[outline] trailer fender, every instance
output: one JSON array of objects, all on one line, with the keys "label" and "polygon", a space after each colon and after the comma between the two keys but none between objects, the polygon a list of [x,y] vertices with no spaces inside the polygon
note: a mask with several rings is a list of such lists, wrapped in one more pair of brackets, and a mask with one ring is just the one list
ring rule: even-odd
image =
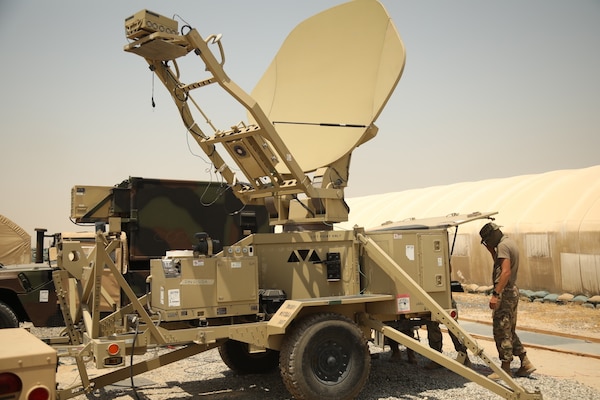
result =
[{"label": "trailer fender", "polygon": [[291,323],[300,313],[305,307],[324,307],[350,305],[364,304],[374,302],[387,301],[394,300],[395,296],[387,294],[362,294],[358,295],[336,296],[296,300],[287,300],[282,304],[278,310],[268,322],[267,327],[267,335],[277,335],[284,334],[287,328]]}]

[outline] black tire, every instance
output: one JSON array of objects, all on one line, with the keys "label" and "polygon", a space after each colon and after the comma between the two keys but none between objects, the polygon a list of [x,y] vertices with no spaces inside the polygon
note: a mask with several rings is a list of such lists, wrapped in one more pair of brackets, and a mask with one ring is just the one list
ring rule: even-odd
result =
[{"label": "black tire", "polygon": [[280,371],[284,382],[289,392],[298,400],[347,400],[356,398],[364,386],[368,378],[370,370],[370,355],[366,340],[357,325],[347,317],[333,313],[319,313],[307,317],[299,321],[285,338],[282,344],[280,355]]},{"label": "black tire", "polygon": [[0,302],[0,329],[7,328],[19,328],[19,321],[17,316],[9,306],[2,302]]},{"label": "black tire", "polygon": [[219,353],[224,363],[232,370],[240,374],[258,373],[259,374],[271,372],[277,368],[279,361],[279,352],[271,349],[267,349],[263,352],[249,353],[248,344],[234,340],[229,339],[224,344],[219,347]]}]

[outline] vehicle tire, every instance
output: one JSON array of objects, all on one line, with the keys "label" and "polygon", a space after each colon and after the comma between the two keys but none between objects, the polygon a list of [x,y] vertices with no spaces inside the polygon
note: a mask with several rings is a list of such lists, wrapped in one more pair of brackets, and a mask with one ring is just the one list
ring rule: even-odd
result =
[{"label": "vehicle tire", "polygon": [[2,302],[0,302],[0,329],[5,328],[19,328],[19,321],[17,316],[9,306]]},{"label": "vehicle tire", "polygon": [[368,378],[370,370],[370,355],[366,340],[357,325],[347,317],[333,313],[320,313],[311,315],[299,321],[285,338],[282,344],[280,355],[280,371],[284,382],[289,392],[298,400],[346,400],[353,399],[360,393]]},{"label": "vehicle tire", "polygon": [[267,349],[263,352],[250,353],[247,344],[239,341],[229,339],[224,344],[219,347],[219,353],[224,363],[232,370],[240,374],[258,373],[259,374],[271,372],[277,368],[279,361],[279,352],[271,349]]}]

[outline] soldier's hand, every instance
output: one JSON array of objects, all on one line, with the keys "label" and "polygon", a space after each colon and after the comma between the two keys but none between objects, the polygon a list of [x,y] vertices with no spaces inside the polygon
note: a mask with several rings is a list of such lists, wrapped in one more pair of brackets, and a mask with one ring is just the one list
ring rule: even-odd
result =
[{"label": "soldier's hand", "polygon": [[489,308],[493,310],[494,310],[497,308],[499,299],[498,298],[498,297],[492,295],[490,298],[489,304]]}]

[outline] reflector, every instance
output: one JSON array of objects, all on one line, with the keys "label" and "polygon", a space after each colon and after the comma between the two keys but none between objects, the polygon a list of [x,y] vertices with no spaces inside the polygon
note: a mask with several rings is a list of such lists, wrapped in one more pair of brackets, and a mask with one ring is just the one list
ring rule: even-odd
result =
[{"label": "reflector", "polygon": [[114,343],[112,343],[107,347],[107,351],[109,355],[116,355],[120,352],[120,348],[118,344]]}]

